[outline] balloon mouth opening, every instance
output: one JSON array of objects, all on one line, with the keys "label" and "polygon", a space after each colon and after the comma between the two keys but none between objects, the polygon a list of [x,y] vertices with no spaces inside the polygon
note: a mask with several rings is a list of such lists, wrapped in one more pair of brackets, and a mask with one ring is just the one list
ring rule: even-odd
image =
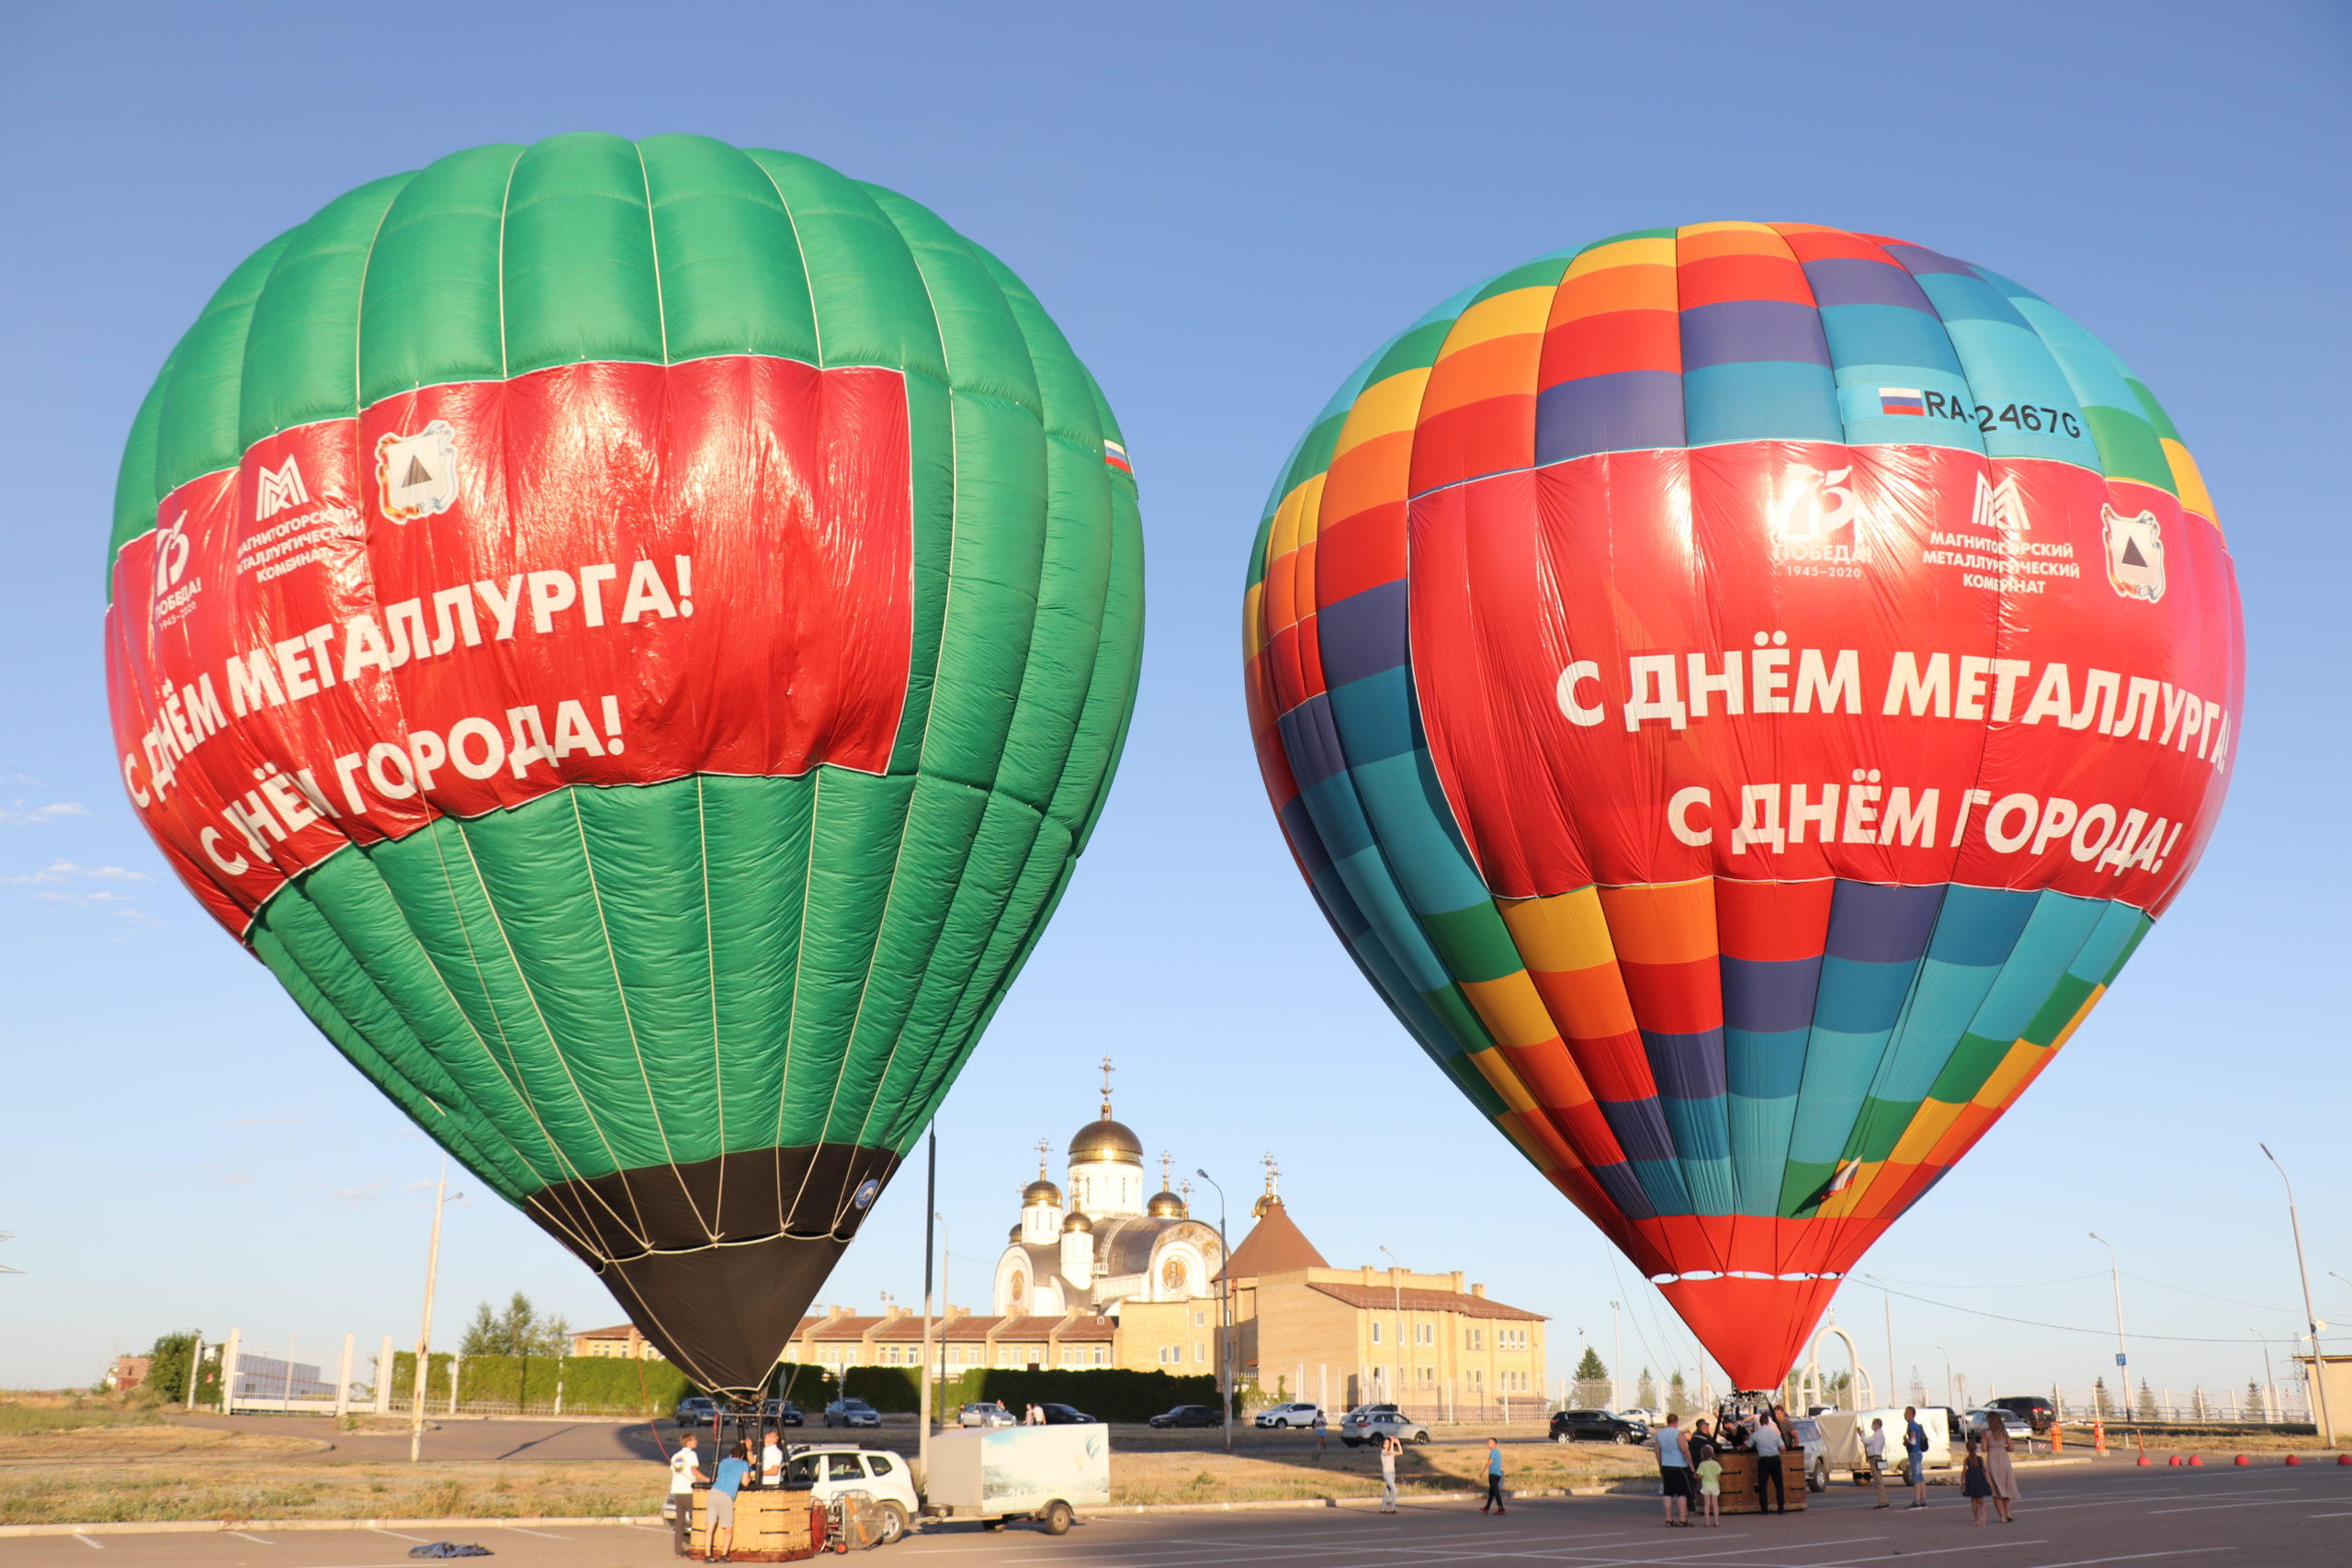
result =
[{"label": "balloon mouth opening", "polygon": [[1724,1280],[1742,1280],[1764,1281],[1797,1282],[1842,1280],[1845,1276],[1842,1271],[1801,1271],[1776,1273],[1750,1270],[1714,1270],[1695,1269],[1674,1273],[1661,1273],[1649,1276],[1650,1282],[1661,1286],[1679,1283],[1696,1283]]}]

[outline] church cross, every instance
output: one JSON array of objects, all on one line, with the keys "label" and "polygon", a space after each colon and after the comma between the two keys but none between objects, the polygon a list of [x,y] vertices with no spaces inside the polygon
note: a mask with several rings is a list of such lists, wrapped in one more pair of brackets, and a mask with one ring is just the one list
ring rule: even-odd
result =
[{"label": "church cross", "polygon": [[1162,1167],[1162,1191],[1169,1190],[1171,1179],[1172,1156],[1168,1151],[1163,1151],[1160,1160]]},{"label": "church cross", "polygon": [[1039,1179],[1046,1179],[1048,1171],[1048,1161],[1051,1145],[1049,1140],[1041,1137],[1035,1145],[1039,1156]]},{"label": "church cross", "polygon": [[1112,1119],[1112,1079],[1114,1069],[1112,1058],[1105,1055],[1100,1064],[1102,1076],[1102,1117],[1105,1120]]}]

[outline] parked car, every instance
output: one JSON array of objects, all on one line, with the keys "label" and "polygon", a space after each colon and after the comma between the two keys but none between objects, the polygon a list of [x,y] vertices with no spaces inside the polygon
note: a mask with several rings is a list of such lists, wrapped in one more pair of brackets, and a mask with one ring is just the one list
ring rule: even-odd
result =
[{"label": "parked car", "polygon": [[857,1399],[842,1399],[830,1404],[823,1414],[823,1425],[829,1427],[878,1427],[881,1423],[880,1414],[866,1402]]},{"label": "parked car", "polygon": [[881,1542],[888,1545],[902,1538],[921,1505],[906,1461],[893,1454],[844,1445],[813,1445],[797,1449],[786,1462],[783,1479],[786,1488],[809,1490],[817,1499],[829,1504],[841,1494],[860,1489],[872,1495],[880,1505],[882,1516]]},{"label": "parked car", "polygon": [[1653,1408],[1635,1406],[1617,1412],[1623,1417],[1637,1420],[1653,1428],[1662,1421],[1662,1414]]},{"label": "parked car", "polygon": [[793,1402],[784,1399],[772,1398],[762,1401],[760,1408],[760,1416],[763,1423],[784,1427],[801,1427],[805,1425],[805,1416]]},{"label": "parked car", "polygon": [[1790,1425],[1804,1455],[1807,1491],[1820,1494],[1826,1489],[1830,1472],[1827,1443],[1819,1414],[1836,1415],[1835,1408],[1804,1417],[1792,1417]]},{"label": "parked car", "polygon": [[963,1405],[957,1415],[957,1426],[965,1427],[988,1428],[1018,1425],[1020,1421],[1000,1402],[972,1402]]},{"label": "parked car", "polygon": [[1962,1434],[1983,1436],[1993,1422],[1999,1421],[2007,1431],[2013,1444],[2023,1445],[2030,1443],[2032,1434],[2031,1420],[2025,1415],[2000,1406],[1990,1406],[1964,1412],[1961,1417]]},{"label": "parked car", "polygon": [[1083,1413],[1066,1404],[1053,1403],[1042,1403],[1039,1407],[1044,1416],[1044,1424],[1050,1426],[1099,1424],[1096,1417]]},{"label": "parked car", "polygon": [[674,1413],[676,1421],[683,1426],[707,1424],[714,1420],[719,1413],[715,1400],[704,1395],[689,1395],[679,1399]]},{"label": "parked car", "polygon": [[1550,1416],[1549,1436],[1556,1444],[1576,1441],[1603,1441],[1627,1446],[1643,1442],[1650,1438],[1650,1429],[1645,1422],[1601,1409],[1557,1410]]},{"label": "parked car", "polygon": [[[2056,1409],[2049,1399],[2037,1395],[2013,1395],[1999,1397],[1989,1402],[1988,1408],[1998,1408],[2024,1417],[2033,1435],[2045,1435],[2057,1419]],[[2012,1437],[2016,1436],[2015,1427],[2012,1423]]]},{"label": "parked car", "polygon": [[1430,1439],[1427,1427],[1405,1416],[1394,1405],[1374,1405],[1351,1411],[1340,1424],[1342,1442],[1351,1447],[1394,1436],[1404,1443],[1428,1443]]},{"label": "parked car", "polygon": [[1320,1407],[1311,1403],[1291,1402],[1273,1406],[1261,1412],[1255,1418],[1254,1426],[1263,1428],[1311,1427],[1323,1415]]},{"label": "parked car", "polygon": [[[1214,1427],[1221,1425],[1221,1418],[1214,1408],[1199,1404],[1183,1404],[1149,1418],[1148,1425],[1155,1428],[1187,1427]],[[1259,1425],[1267,1425],[1261,1416]]]}]

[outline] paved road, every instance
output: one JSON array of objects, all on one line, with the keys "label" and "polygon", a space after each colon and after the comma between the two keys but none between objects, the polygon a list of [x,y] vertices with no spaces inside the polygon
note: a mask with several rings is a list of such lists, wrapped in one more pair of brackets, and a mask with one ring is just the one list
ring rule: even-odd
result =
[{"label": "paved road", "polygon": [[[1484,1517],[1468,1503],[1421,1504],[1388,1517],[1359,1505],[1331,1509],[1104,1516],[1056,1540],[1028,1529],[988,1536],[972,1527],[937,1527],[888,1550],[874,1568],[1850,1568],[1935,1559],[1934,1568],[2072,1568],[2143,1563],[2163,1568],[2235,1563],[2250,1568],[2342,1568],[2352,1562],[2352,1468],[2312,1466],[2190,1471],[2114,1468],[2071,1470],[2034,1480],[2014,1526],[1973,1528],[1952,1489],[1938,1488],[1928,1510],[1872,1512],[1866,1495],[1836,1488],[1803,1515],[1727,1519],[1720,1529],[1663,1530],[1655,1500],[1618,1496],[1521,1502],[1504,1519]],[[259,1532],[0,1540],[0,1568],[405,1568],[416,1532]],[[624,1527],[514,1528],[485,1524],[447,1533],[484,1545],[514,1568],[656,1568],[672,1562],[666,1531]]]}]

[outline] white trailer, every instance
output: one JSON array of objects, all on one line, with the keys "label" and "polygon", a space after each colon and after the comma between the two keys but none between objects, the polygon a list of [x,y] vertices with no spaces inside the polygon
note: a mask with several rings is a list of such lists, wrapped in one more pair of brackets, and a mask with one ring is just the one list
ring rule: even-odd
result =
[{"label": "white trailer", "polygon": [[1066,1533],[1079,1508],[1110,1502],[1108,1427],[1096,1424],[948,1429],[932,1438],[925,1489],[926,1511],[942,1518],[978,1518],[989,1529],[1000,1529],[1008,1518],[1035,1518],[1051,1536]]}]

